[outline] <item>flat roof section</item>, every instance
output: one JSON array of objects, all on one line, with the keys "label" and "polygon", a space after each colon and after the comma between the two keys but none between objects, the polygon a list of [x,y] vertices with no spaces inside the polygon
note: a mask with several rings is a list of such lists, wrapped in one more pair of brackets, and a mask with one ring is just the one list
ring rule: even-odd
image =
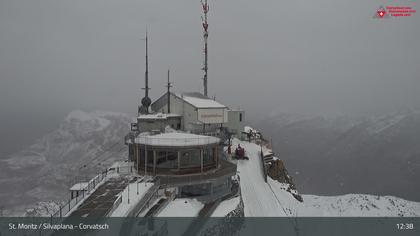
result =
[{"label": "flat roof section", "polygon": [[176,117],[181,117],[181,115],[172,113],[168,114],[164,113],[156,113],[154,114],[145,114],[138,116],[138,119],[143,120],[165,120],[169,118]]},{"label": "flat roof section", "polygon": [[227,108],[226,106],[218,102],[203,95],[199,93],[184,93],[182,94],[174,94],[178,97],[182,99],[186,102],[197,108]]},{"label": "flat roof section", "polygon": [[86,189],[88,186],[88,182],[80,182],[82,183],[78,183],[72,186],[69,190],[72,191],[80,191]]}]

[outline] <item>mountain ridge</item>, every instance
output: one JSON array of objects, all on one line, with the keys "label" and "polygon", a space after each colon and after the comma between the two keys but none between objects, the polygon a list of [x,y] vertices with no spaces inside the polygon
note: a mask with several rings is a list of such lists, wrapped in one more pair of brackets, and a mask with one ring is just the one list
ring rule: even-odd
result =
[{"label": "mountain ridge", "polygon": [[[128,152],[123,144],[123,138],[129,128],[128,124],[133,120],[128,114],[101,111],[87,112],[78,110],[72,112],[67,116],[56,130],[39,139],[26,149],[9,156],[6,160],[1,161],[0,170],[0,189],[1,187],[0,199],[6,206],[3,214],[10,215],[44,216],[50,214],[64,200],[68,199],[68,188],[75,177],[89,178],[91,174],[94,174],[108,167],[116,160],[125,160]],[[298,203],[290,202],[295,207],[299,207],[300,211],[315,214],[326,214],[339,216],[345,213],[339,211],[331,210],[324,212],[315,206],[321,205],[325,207],[331,203],[343,201],[348,198],[344,196],[327,197],[308,195],[302,195],[310,204],[309,208],[302,207]],[[398,198],[385,196],[380,199],[398,199],[393,202],[401,202],[400,208],[404,216],[410,216],[419,211],[410,206],[415,203]],[[367,198],[375,204],[377,196],[358,194],[354,194],[353,199],[362,199]],[[382,213],[398,216],[399,210],[382,211]],[[337,209],[349,209],[355,206],[350,204]],[[367,214],[365,208],[353,214]],[[292,197],[289,193],[279,188],[280,193]],[[298,184],[298,190],[303,188]],[[411,208],[404,209],[404,205]]]}]

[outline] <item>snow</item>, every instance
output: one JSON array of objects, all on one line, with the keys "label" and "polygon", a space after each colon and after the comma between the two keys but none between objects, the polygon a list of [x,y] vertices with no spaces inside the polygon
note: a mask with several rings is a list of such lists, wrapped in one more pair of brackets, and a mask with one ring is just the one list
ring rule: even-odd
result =
[{"label": "snow", "polygon": [[197,108],[227,108],[226,106],[216,101],[209,98],[202,97],[198,97],[190,95],[184,94],[177,94],[178,98],[179,97],[188,103],[192,105]]},{"label": "snow", "polygon": [[324,216],[328,217],[335,216],[358,217],[362,216],[365,217],[402,217],[400,216],[409,217],[416,217],[420,216],[420,204],[416,202],[413,202],[391,196],[377,196],[365,194],[346,194],[348,195],[336,196],[325,196],[303,195],[304,200],[304,204],[299,204],[297,210],[298,216]]},{"label": "snow", "polygon": [[190,217],[197,217],[201,209],[203,208],[204,204],[199,201],[195,199],[189,198],[177,198],[170,202],[157,216],[160,217],[187,217],[180,220],[173,221],[168,221],[168,230],[171,235],[183,235],[188,228],[194,223],[194,218]]},{"label": "snow", "polygon": [[119,116],[124,115],[120,113],[108,112],[101,111],[87,112],[86,112],[79,110],[75,110],[71,112],[70,112],[66,118],[65,117],[65,121],[70,122],[74,121],[82,123],[91,123],[95,124],[96,131],[102,130],[109,126],[111,123],[111,121],[105,117],[108,116]]},{"label": "snow", "polygon": [[195,199],[187,198],[177,198],[170,202],[167,207],[162,210],[160,214],[157,215],[160,217],[193,217],[198,216],[199,211],[203,208],[204,204],[199,201]]},{"label": "snow", "polygon": [[244,128],[244,132],[249,133],[251,131],[255,133],[256,132],[258,131],[249,126],[245,126]]},{"label": "snow", "polygon": [[[151,183],[140,183],[134,182],[136,183],[131,183],[126,187],[122,193],[122,201],[118,207],[112,212],[111,217],[124,217],[128,215],[136,206],[143,197],[148,190],[155,184]],[[137,195],[137,186],[139,191]],[[128,202],[128,196],[130,200],[129,204]]]},{"label": "snow", "polygon": [[88,186],[88,182],[81,182],[83,183],[78,183],[72,186],[69,190],[72,191],[79,191],[87,188]]},{"label": "snow", "polygon": [[176,114],[174,114],[157,113],[153,114],[147,114],[138,116],[138,119],[147,120],[163,119],[167,119],[171,117],[180,117],[180,115]]},{"label": "snow", "polygon": [[[245,207],[244,212],[246,216],[260,217],[265,216],[286,216],[279,201],[271,190],[269,185],[264,182],[259,155],[260,147],[254,143],[244,142],[240,142],[237,138],[232,141],[235,146],[239,143],[243,146],[250,160],[239,160],[237,163],[237,168],[239,173],[241,190]],[[292,195],[288,193],[292,199]]]},{"label": "snow", "polygon": [[244,210],[245,216],[293,216],[338,217],[342,216],[349,217],[372,217],[376,216],[383,217],[415,217],[420,216],[420,203],[408,201],[403,199],[391,196],[377,196],[365,194],[351,194],[340,196],[326,196],[302,195],[304,202],[299,202],[291,194],[285,190],[289,187],[285,183],[281,183],[268,177],[265,184],[261,168],[261,163],[259,155],[260,147],[254,143],[244,142],[234,139],[232,144],[237,145],[239,142],[246,150],[249,160],[238,160],[237,162],[240,179],[241,191],[244,204]]},{"label": "snow", "polygon": [[212,214],[211,216],[214,217],[223,217],[227,215],[231,212],[236,209],[236,208],[240,203],[240,196],[223,201],[220,203]]},{"label": "snow", "polygon": [[367,128],[367,131],[371,134],[377,134],[395,125],[406,117],[406,115],[404,114],[397,114],[399,115],[391,116],[382,116],[378,118],[373,118],[372,121],[373,125],[372,126]]},{"label": "snow", "polygon": [[221,139],[214,137],[201,135],[197,135],[188,133],[179,133],[174,132],[170,133],[165,133],[154,135],[148,135],[138,136],[135,140],[136,143],[149,145],[162,146],[191,146],[204,145],[218,143]]},{"label": "snow", "polygon": [[24,217],[49,217],[60,209],[60,203],[58,203],[53,201],[50,201],[46,202],[39,202],[32,208],[26,209],[26,213],[25,211]]}]

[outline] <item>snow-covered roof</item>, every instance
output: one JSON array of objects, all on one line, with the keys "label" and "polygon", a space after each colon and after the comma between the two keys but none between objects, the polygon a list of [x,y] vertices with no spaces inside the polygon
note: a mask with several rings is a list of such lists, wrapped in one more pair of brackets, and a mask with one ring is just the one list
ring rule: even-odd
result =
[{"label": "snow-covered roof", "polygon": [[88,186],[88,182],[81,182],[83,183],[78,183],[74,185],[70,188],[70,191],[79,191],[87,188]]},{"label": "snow-covered roof", "polygon": [[185,133],[174,132],[170,133],[165,133],[154,135],[139,135],[135,140],[136,143],[155,146],[193,146],[213,144],[217,143],[221,140],[219,138],[215,137]]},{"label": "snow-covered roof", "polygon": [[167,119],[171,117],[180,117],[180,115],[171,113],[168,114],[164,113],[157,113],[153,114],[145,114],[138,116],[138,119],[142,119],[144,120],[149,119],[153,120],[160,119]]},{"label": "snow-covered roof", "polygon": [[174,94],[178,97],[182,99],[186,102],[197,108],[227,108],[226,106],[218,102],[203,95],[199,93],[184,93],[182,94]]},{"label": "snow-covered roof", "polygon": [[204,206],[205,205],[196,199],[192,198],[177,198],[170,202],[169,203],[166,208],[165,208],[160,212],[158,216],[161,217],[193,217],[198,216],[199,211],[204,207]]},{"label": "snow-covered roof", "polygon": [[[137,181],[132,183],[131,183],[119,194],[121,194],[121,198],[125,200],[126,199],[130,198],[130,202],[126,201],[121,201],[121,202],[118,206],[111,214],[112,217],[126,217],[140,202],[147,192],[154,184],[155,183],[144,183],[138,184]],[[133,189],[137,189],[137,191],[129,191],[129,188]]]}]

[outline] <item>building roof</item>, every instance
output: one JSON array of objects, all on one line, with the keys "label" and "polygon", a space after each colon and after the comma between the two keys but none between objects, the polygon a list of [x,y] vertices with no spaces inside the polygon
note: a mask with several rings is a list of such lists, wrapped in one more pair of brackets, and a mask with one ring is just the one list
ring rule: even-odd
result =
[{"label": "building roof", "polygon": [[83,183],[78,183],[74,185],[70,188],[70,191],[80,191],[86,189],[88,186],[88,182],[81,182]]},{"label": "building roof", "polygon": [[165,133],[154,135],[139,135],[135,140],[136,143],[154,146],[175,146],[179,147],[186,146],[196,146],[203,145],[216,144],[220,142],[220,139],[216,137],[186,133],[173,132],[171,133]]},{"label": "building roof", "polygon": [[[170,94],[175,97],[180,99],[187,103],[196,108],[227,108],[226,106],[197,92],[187,93],[173,93],[171,92]],[[167,102],[167,99],[168,93],[166,93],[152,103],[152,109],[156,111],[160,110]]]},{"label": "building roof", "polygon": [[138,116],[138,119],[149,120],[166,119],[173,117],[180,117],[181,115],[170,113],[171,114],[163,113],[157,113],[153,114],[143,114]]},{"label": "building roof", "polygon": [[174,95],[180,98],[186,102],[197,108],[227,108],[226,106],[220,103],[201,94],[197,92],[193,92],[195,93],[190,93],[176,94]]}]

